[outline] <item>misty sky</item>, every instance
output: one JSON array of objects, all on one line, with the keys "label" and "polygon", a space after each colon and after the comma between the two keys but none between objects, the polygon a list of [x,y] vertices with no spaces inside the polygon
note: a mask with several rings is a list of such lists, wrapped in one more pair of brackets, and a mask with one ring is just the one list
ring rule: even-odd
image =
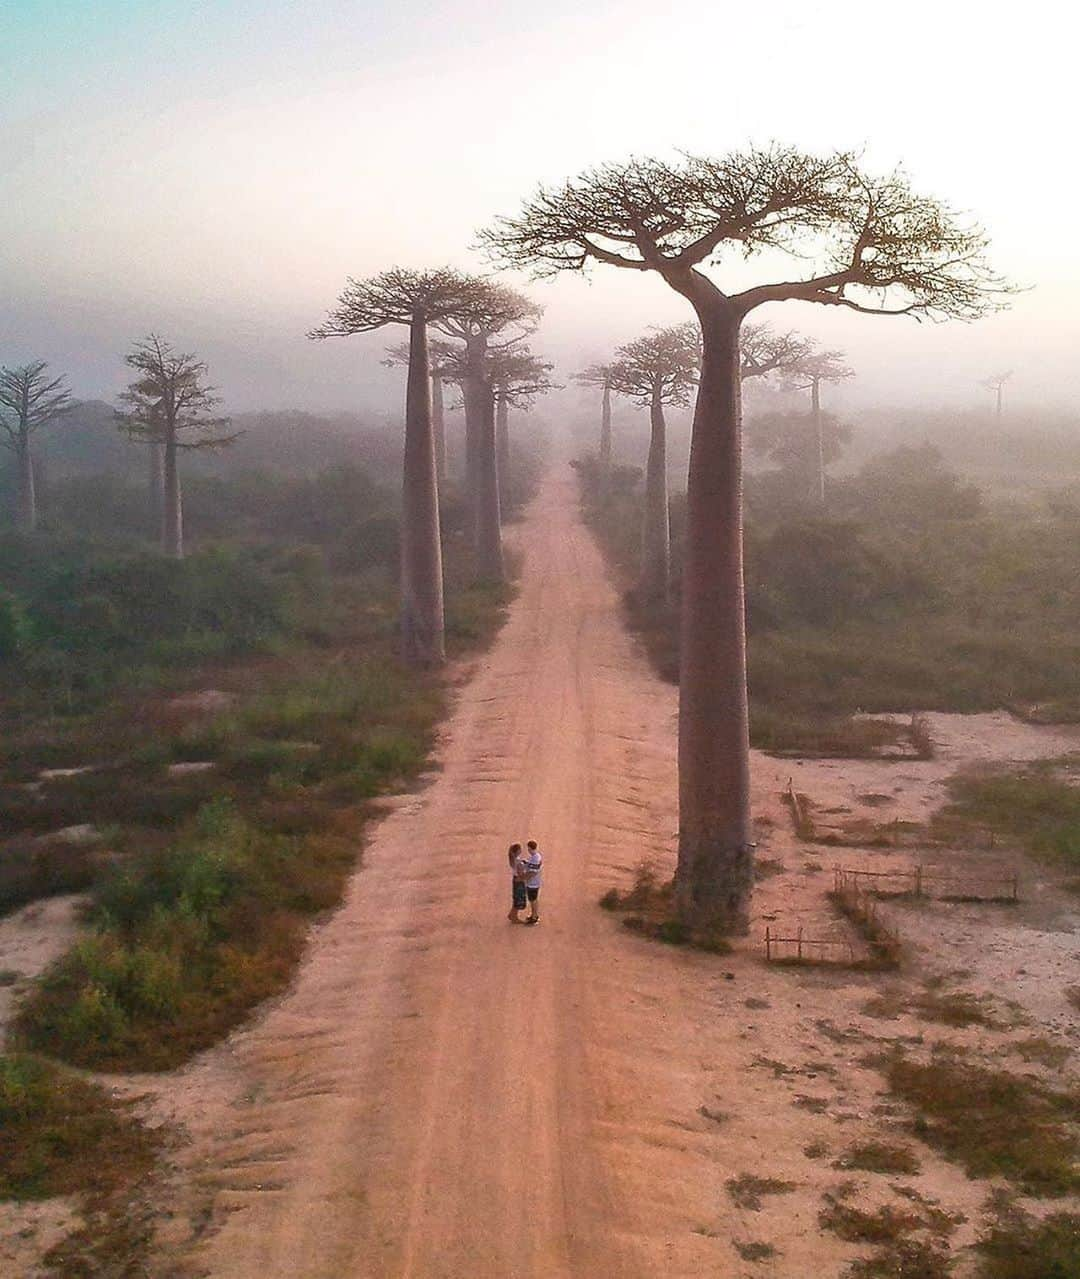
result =
[{"label": "misty sky", "polygon": [[[1076,17],[1062,4],[1038,0],[1004,10],[965,0],[920,0],[889,6],[834,0],[727,7],[721,0],[623,0],[424,4],[416,0],[187,0],[1,0],[0,161],[2,199],[0,364],[39,357],[68,372],[77,395],[112,398],[125,381],[121,353],[150,328],[206,358],[229,407],[376,408],[398,404],[400,375],[378,366],[382,348],[399,333],[316,344],[305,340],[345,281],[396,264],[482,266],[469,249],[476,229],[498,212],[513,212],[539,180],[556,181],[596,162],[679,149],[712,152],[773,140],[817,149],[862,146],[871,168],[905,164],[916,187],[977,214],[992,235],[994,266],[1031,289],[1007,313],[969,326],[879,319],[789,302],[754,315],[844,347],[860,375],[847,400],[966,405],[990,398],[974,384],[988,373],[1014,367],[1013,403],[1063,407],[1080,402],[1080,254],[1076,224]],[[600,268],[588,281],[576,277],[530,287],[548,311],[535,347],[557,358],[563,376],[649,325],[690,318],[688,306],[655,277]]]}]

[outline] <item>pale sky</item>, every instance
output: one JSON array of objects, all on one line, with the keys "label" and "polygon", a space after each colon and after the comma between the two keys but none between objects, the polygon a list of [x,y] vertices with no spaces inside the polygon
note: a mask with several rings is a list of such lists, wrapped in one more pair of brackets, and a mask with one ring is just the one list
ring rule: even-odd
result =
[{"label": "pale sky", "polygon": [[[916,188],[975,214],[992,236],[994,266],[1030,289],[1008,312],[968,327],[856,316],[802,303],[768,307],[754,316],[843,347],[860,377],[845,393],[849,403],[972,404],[987,396],[975,383],[992,371],[1016,369],[1009,395],[1019,408],[1080,406],[1080,246],[1077,241],[1076,53],[1080,22],[1069,6],[1040,0],[1009,7],[953,0],[911,0],[900,7],[832,0],[729,6],[718,0],[521,3],[319,0],[187,0],[1,0],[0,5],[0,270],[5,283],[0,322],[0,364],[44,357],[85,397],[112,398],[125,382],[121,353],[151,328],[205,358],[229,408],[363,409],[396,406],[402,375],[377,364],[396,332],[317,344],[305,340],[345,281],[395,265],[486,267],[470,249],[477,227],[516,208],[538,181],[559,181],[594,163],[681,148],[709,154],[772,140],[817,149],[863,147],[868,167],[906,166]],[[689,318],[688,306],[655,277],[600,268],[590,277],[527,286],[548,310],[534,347],[556,358],[564,381],[582,359],[600,358],[650,325]]]}]

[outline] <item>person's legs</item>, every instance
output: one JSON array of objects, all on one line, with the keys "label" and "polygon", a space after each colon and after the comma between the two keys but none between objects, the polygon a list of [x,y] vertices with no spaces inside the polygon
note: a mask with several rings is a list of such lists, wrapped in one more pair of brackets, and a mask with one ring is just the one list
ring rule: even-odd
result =
[{"label": "person's legs", "polygon": [[526,921],[528,923],[534,923],[539,920],[538,905],[539,888],[528,888],[527,893],[530,913]]},{"label": "person's legs", "polygon": [[519,912],[526,907],[526,895],[525,886],[520,880],[513,880],[512,885],[512,906],[508,916],[510,922],[521,922]]}]

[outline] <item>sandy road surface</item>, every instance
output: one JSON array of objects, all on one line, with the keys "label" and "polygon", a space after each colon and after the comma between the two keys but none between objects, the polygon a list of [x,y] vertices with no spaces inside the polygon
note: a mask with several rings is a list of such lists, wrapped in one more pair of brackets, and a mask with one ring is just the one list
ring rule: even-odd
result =
[{"label": "sandy road surface", "polygon": [[[671,833],[672,702],[631,649],[597,550],[578,520],[576,482],[565,464],[551,473],[521,532],[526,558],[520,596],[496,645],[463,691],[445,735],[439,779],[380,824],[345,907],[320,934],[294,990],[259,1026],[233,1043],[236,1066],[248,1081],[251,1106],[212,1153],[209,1173],[216,1223],[198,1254],[198,1269],[222,1276],[481,1276],[640,1275],[652,1272],[634,1238],[642,1228],[617,1184],[604,1122],[611,1104],[595,1026],[612,994],[610,980],[595,980],[612,962],[613,929],[594,904],[616,865],[627,866]],[[507,842],[536,837],[547,856],[539,928],[509,925]]]}]

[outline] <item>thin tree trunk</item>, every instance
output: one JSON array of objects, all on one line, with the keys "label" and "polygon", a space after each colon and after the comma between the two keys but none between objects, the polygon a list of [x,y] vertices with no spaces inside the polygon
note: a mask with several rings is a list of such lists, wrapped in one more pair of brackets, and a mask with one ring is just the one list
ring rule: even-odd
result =
[{"label": "thin tree trunk", "polygon": [[679,918],[692,928],[738,934],[747,931],[753,872],[751,839],[748,706],[747,702],[742,537],[742,481],[739,334],[740,316],[721,303],[700,297],[695,303],[703,329],[702,369],[693,425],[688,482],[686,544],[683,575],[679,743],[680,828],[676,896]]},{"label": "thin tree trunk", "polygon": [[999,384],[996,389],[996,416],[999,420],[1002,416],[1003,386]]},{"label": "thin tree trunk", "polygon": [[182,494],[178,466],[177,448],[174,437],[167,437],[164,443],[164,498],[163,502],[161,544],[163,552],[171,558],[182,559],[184,554],[183,535]]},{"label": "thin tree trunk", "polygon": [[37,512],[34,464],[28,435],[19,435],[17,446],[18,486],[17,527],[21,532],[30,533],[35,531],[37,524]]},{"label": "thin tree trunk", "polygon": [[165,484],[164,479],[164,450],[161,441],[155,440],[148,445],[148,455],[149,497],[152,526],[160,531],[163,517]]},{"label": "thin tree trunk", "polygon": [[824,510],[826,503],[826,483],[823,434],[823,426],[820,397],[820,380],[814,377],[811,382],[812,408],[812,417],[815,434],[817,455],[817,494],[819,503]]},{"label": "thin tree trunk", "polygon": [[666,428],[660,388],[657,384],[653,389],[650,408],[651,430],[647,464],[642,547],[642,563],[640,592],[643,599],[655,605],[667,605],[670,586],[670,542],[666,447]]},{"label": "thin tree trunk", "polygon": [[498,469],[500,485],[500,495],[509,481],[510,463],[509,406],[505,394],[505,388],[500,387],[495,406],[496,416],[496,442],[498,458]]},{"label": "thin tree trunk", "polygon": [[426,317],[418,313],[410,325],[410,350],[406,400],[401,533],[401,635],[403,660],[419,667],[439,664],[445,660],[443,584],[440,531],[436,441],[433,420]]},{"label": "thin tree trunk", "polygon": [[606,493],[609,486],[612,457],[611,384],[606,379],[603,386],[602,401],[601,428],[599,446],[599,456],[601,492]]},{"label": "thin tree trunk", "polygon": [[432,372],[431,380],[432,421],[433,425],[437,480],[441,492],[446,485],[446,450],[443,381],[441,374]]},{"label": "thin tree trunk", "polygon": [[467,520],[470,538],[474,549],[479,549],[480,503],[480,460],[484,430],[485,399],[489,393],[484,374],[487,344],[486,338],[482,334],[469,336],[466,343],[466,375],[462,384],[465,418],[466,452],[465,479]]},{"label": "thin tree trunk", "polygon": [[477,576],[481,581],[502,582],[505,577],[501,538],[501,514],[498,457],[496,442],[494,397],[491,386],[485,380],[482,393],[481,433],[477,449]]}]

